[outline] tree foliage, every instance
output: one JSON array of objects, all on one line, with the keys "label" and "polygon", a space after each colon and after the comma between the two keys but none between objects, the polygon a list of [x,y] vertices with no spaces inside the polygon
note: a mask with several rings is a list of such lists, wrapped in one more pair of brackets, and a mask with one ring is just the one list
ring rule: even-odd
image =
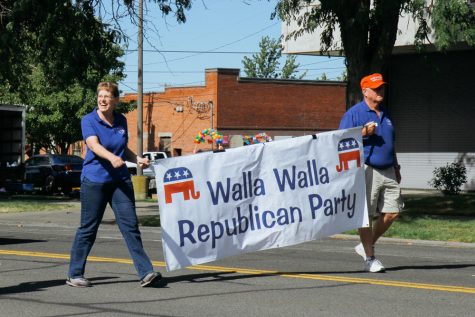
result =
[{"label": "tree foliage", "polygon": [[321,76],[316,78],[316,80],[318,80],[327,81],[328,79],[327,75],[325,74],[327,73],[322,73]]},{"label": "tree foliage", "polygon": [[475,8],[468,5],[466,1],[437,1],[433,10],[432,11],[432,25],[435,32],[436,45],[441,49],[448,49],[451,45],[459,42],[463,42],[473,46],[475,43]]},{"label": "tree foliage", "polygon": [[389,65],[398,30],[398,22],[402,15],[411,15],[417,24],[415,44],[419,47],[429,39],[429,35],[433,32],[435,40],[435,44],[438,49],[445,49],[458,42],[462,41],[471,45],[475,45],[475,15],[466,0],[441,0],[437,1],[429,0],[357,0],[353,1],[341,0],[322,0],[317,3],[313,0],[280,0],[276,8],[275,14],[288,23],[295,21],[299,28],[289,36],[297,37],[306,32],[314,33],[318,27],[322,30],[320,41],[322,54],[326,54],[331,50],[335,49],[335,29],[340,32],[342,48],[341,54],[345,54],[348,73],[347,101],[349,106],[361,98],[359,83],[360,78],[364,75],[373,72],[384,72]]},{"label": "tree foliage", "polygon": [[[22,99],[27,105],[27,134],[29,142],[39,148],[49,149],[55,152],[66,153],[70,145],[77,141],[82,139],[80,123],[82,117],[96,106],[95,91],[97,80],[102,78],[96,78],[94,87],[88,87],[79,82],[71,84],[63,89],[51,89],[47,80],[41,71],[35,71],[26,79],[31,83],[29,93]],[[101,80],[114,81],[118,81],[122,77],[115,75],[104,75]],[[122,107],[123,112],[131,111],[129,103]]]},{"label": "tree foliage", "polygon": [[0,65],[0,77],[2,81],[3,101],[15,102],[27,105],[27,136],[29,143],[33,143],[38,148],[42,147],[55,151],[65,152],[70,144],[81,139],[80,117],[95,106],[94,97],[97,82],[109,76],[119,79],[123,78],[123,63],[117,59],[124,54],[118,45],[120,39],[119,34],[104,24],[95,16],[92,2],[18,0],[10,4],[10,10],[0,23],[0,41],[4,44],[0,49],[0,58],[9,62]]},{"label": "tree foliage", "polygon": [[[66,86],[70,84],[72,79],[77,80],[86,80],[88,71],[95,68],[106,68],[113,69],[117,67],[117,61],[114,54],[109,55],[114,44],[120,44],[126,37],[120,29],[118,8],[124,5],[132,22],[136,22],[138,18],[135,6],[137,1],[127,0],[83,0],[79,1],[69,0],[0,0],[0,57],[2,61],[0,65],[0,80],[7,80],[14,86],[21,81],[21,75],[30,71],[24,60],[42,67],[46,76],[50,79]],[[165,15],[173,13],[179,22],[186,22],[185,10],[191,9],[191,0],[149,0],[150,3],[158,5],[158,9]],[[111,17],[110,24],[106,24],[102,19],[106,14]]]},{"label": "tree foliage", "polygon": [[288,56],[281,71],[279,68],[280,66],[280,60],[282,56],[282,48],[278,40],[266,36],[261,39],[259,46],[260,50],[259,53],[253,54],[252,58],[246,57],[243,58],[243,66],[247,77],[258,78],[271,78],[294,79],[302,79],[305,75],[305,73],[301,75],[297,78],[298,69],[299,65],[296,61],[296,56]]},{"label": "tree foliage", "polygon": [[[152,2],[158,3],[160,11],[162,11],[163,15],[167,15],[174,12],[175,17],[178,22],[186,22],[186,18],[185,11],[190,9],[192,4],[192,0],[149,0]],[[130,8],[134,2],[131,0],[124,1],[127,2]]]},{"label": "tree foliage", "polygon": [[4,62],[0,67],[0,78],[9,82],[13,88],[23,84],[25,75],[31,74],[33,67],[40,68],[44,74],[46,80],[56,87],[65,87],[77,81],[86,82],[95,78],[90,74],[95,72],[100,76],[107,74],[109,70],[118,70],[122,65],[117,60],[117,49],[116,44],[120,42],[120,34],[101,22],[95,15],[93,1],[17,0],[4,1],[10,9],[9,13],[0,20],[0,57]]},{"label": "tree foliage", "polygon": [[[104,80],[120,81],[123,77],[123,64],[117,59],[124,54],[121,45],[126,39],[115,19],[117,5],[125,5],[132,20],[137,19],[133,0],[113,0],[107,3],[113,7],[107,10],[113,17],[111,25],[103,21],[100,12],[106,6],[106,2],[101,0],[83,0],[79,1],[67,0],[0,0],[0,7],[0,93],[0,101],[27,105],[27,136],[30,143],[55,151],[65,152],[70,144],[81,139],[80,118],[95,107],[95,89],[98,82]],[[149,0],[157,5],[165,16],[173,12],[179,22],[186,22],[184,11],[191,7],[191,0]],[[131,109],[131,104],[121,104],[118,110],[127,111]]]}]

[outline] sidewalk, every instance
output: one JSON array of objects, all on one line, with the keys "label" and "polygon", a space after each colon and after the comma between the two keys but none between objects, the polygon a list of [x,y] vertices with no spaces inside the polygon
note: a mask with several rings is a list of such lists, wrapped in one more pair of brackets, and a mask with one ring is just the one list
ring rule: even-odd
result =
[{"label": "sidewalk", "polygon": [[[75,206],[69,210],[53,211],[32,212],[0,213],[0,224],[15,225],[20,227],[27,226],[56,227],[77,228],[80,220],[80,202],[71,202]],[[475,249],[475,243],[466,243],[441,241],[419,240],[392,238],[381,237],[378,242],[397,244],[409,244],[428,245],[467,248]],[[157,202],[136,202],[136,210],[138,216],[157,215],[159,211]],[[108,205],[101,225],[108,225],[116,227],[114,213]],[[359,241],[359,237],[355,235],[340,234],[336,234],[330,237],[335,239]],[[435,194],[430,192],[427,194]]]},{"label": "sidewalk", "polygon": [[[75,228],[79,225],[80,217],[80,202],[68,202],[68,204],[74,204],[73,208],[66,210],[57,211],[23,212],[0,213],[0,224],[7,224],[21,226],[35,226],[54,227],[58,226]],[[158,204],[155,202],[137,202],[136,205],[137,216],[154,215],[158,215]],[[103,218],[102,224],[111,224],[115,225],[115,218],[112,209],[108,206]]]},{"label": "sidewalk", "polygon": [[444,195],[440,192],[435,190],[426,189],[428,190],[420,189],[408,189],[402,188],[401,191],[402,195],[419,195],[436,196],[440,196]]}]

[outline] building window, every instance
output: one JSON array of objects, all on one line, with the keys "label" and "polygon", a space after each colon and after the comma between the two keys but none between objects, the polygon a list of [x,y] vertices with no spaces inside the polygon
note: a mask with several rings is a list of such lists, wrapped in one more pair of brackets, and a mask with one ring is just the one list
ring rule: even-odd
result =
[{"label": "building window", "polygon": [[171,137],[167,136],[160,136],[159,147],[159,151],[161,151],[166,152],[170,157],[171,149]]}]

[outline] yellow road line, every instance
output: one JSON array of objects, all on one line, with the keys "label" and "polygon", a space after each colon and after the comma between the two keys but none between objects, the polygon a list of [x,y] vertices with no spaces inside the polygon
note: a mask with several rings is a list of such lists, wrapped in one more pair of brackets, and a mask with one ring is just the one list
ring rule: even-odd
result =
[{"label": "yellow road line", "polygon": [[[308,279],[312,280],[329,281],[345,283],[364,284],[385,286],[439,291],[459,293],[475,294],[475,288],[456,286],[407,282],[401,281],[358,278],[351,277],[314,274],[285,273],[276,271],[239,268],[203,265],[196,265],[186,268],[192,270],[227,272],[233,273],[258,275],[272,275],[289,278]],[[9,250],[4,250],[0,249],[0,255],[7,255],[61,259],[69,260],[68,254],[27,251]],[[127,264],[133,264],[130,259],[113,258],[89,256],[87,261],[98,262],[103,262]],[[161,261],[153,261],[154,266],[165,267],[165,263]]]}]

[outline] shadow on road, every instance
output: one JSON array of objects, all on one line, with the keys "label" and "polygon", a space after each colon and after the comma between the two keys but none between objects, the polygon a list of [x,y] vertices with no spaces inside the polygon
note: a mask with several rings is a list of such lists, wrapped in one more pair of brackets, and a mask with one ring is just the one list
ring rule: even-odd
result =
[{"label": "shadow on road", "polygon": [[[42,291],[48,288],[60,286],[65,286],[65,279],[56,279],[54,280],[36,281],[32,282],[28,282],[22,283],[18,285],[0,288],[0,295],[14,294],[31,292]],[[94,285],[94,281],[113,279],[115,279],[118,277],[99,277],[90,279]]]},{"label": "shadow on road", "polygon": [[168,284],[169,283],[181,282],[186,281],[194,283],[216,282],[221,281],[238,280],[242,280],[250,278],[254,278],[269,277],[286,275],[290,276],[295,275],[316,275],[339,274],[345,274],[364,273],[364,271],[324,272],[314,272],[316,271],[308,272],[277,272],[263,273],[247,274],[243,274],[233,271],[229,272],[223,272],[205,273],[191,274],[171,277],[167,277]]},{"label": "shadow on road", "polygon": [[[316,271],[298,272],[278,272],[247,274],[241,274],[235,271],[226,272],[201,273],[176,276],[167,278],[168,283],[182,282],[186,281],[194,283],[217,282],[219,281],[240,280],[251,278],[269,277],[287,275],[287,276],[298,275],[312,275],[319,276],[317,275],[350,274],[364,274],[368,273],[362,270],[356,271],[336,271],[320,272]],[[416,270],[434,270],[457,269],[461,269],[471,267],[475,267],[475,264],[456,264],[450,265],[446,264],[444,265],[431,265],[409,266],[403,266],[386,268],[386,271]],[[375,275],[371,273],[370,277],[375,277]]]},{"label": "shadow on road", "polygon": [[425,265],[399,266],[386,268],[386,271],[392,271],[411,270],[415,270],[413,269],[422,270],[433,270],[454,269],[460,269],[470,267],[475,267],[475,264],[456,264],[450,265],[444,264],[446,265]]},{"label": "shadow on road", "polygon": [[25,244],[37,242],[46,242],[47,240],[26,239],[8,238],[1,238],[0,236],[0,245],[22,244]]},{"label": "shadow on road", "polygon": [[[113,284],[134,283],[138,283],[140,282],[136,279],[131,280],[131,279],[126,280],[114,281],[107,281],[99,282],[95,281],[100,279],[98,278],[90,278],[92,279],[88,279],[93,283],[93,286],[102,285]],[[149,288],[163,288],[168,285],[169,279],[167,278],[163,278],[146,287]]]}]

